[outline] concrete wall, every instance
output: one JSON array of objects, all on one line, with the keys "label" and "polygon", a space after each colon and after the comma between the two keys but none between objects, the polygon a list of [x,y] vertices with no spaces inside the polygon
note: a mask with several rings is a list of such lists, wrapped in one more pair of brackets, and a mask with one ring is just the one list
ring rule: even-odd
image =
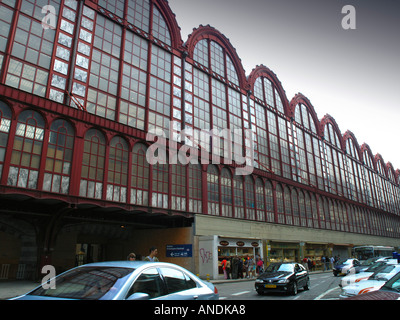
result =
[{"label": "concrete wall", "polygon": [[203,215],[196,215],[195,222],[195,236],[210,235],[217,235],[226,237],[243,238],[254,238],[281,241],[294,241],[309,242],[330,243],[338,245],[385,245],[389,246],[400,247],[400,239],[382,237],[335,231],[306,228],[257,222]]}]

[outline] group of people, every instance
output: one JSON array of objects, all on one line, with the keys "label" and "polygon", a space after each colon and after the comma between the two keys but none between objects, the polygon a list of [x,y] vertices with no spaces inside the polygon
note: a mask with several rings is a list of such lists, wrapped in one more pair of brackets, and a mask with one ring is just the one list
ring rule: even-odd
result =
[{"label": "group of people", "polygon": [[[143,260],[146,261],[157,262],[160,260],[157,258],[158,250],[156,247],[151,247],[149,250],[149,255],[144,258]],[[136,261],[136,254],[134,253],[130,253],[127,258],[128,261]]]},{"label": "group of people", "polygon": [[264,267],[264,264],[260,257],[256,256],[255,261],[252,256],[242,257],[234,256],[236,257],[228,257],[224,258],[221,262],[221,266],[224,274],[224,279],[236,279],[251,278],[256,277],[257,274],[261,273]]},{"label": "group of people", "polygon": [[[331,268],[333,269],[334,264],[339,260],[339,257],[333,257],[333,256],[329,258],[328,256],[322,256],[321,259],[321,263],[323,270],[324,271],[328,270]],[[316,261],[306,257],[303,260],[303,265],[310,271],[315,271],[316,265]]]}]

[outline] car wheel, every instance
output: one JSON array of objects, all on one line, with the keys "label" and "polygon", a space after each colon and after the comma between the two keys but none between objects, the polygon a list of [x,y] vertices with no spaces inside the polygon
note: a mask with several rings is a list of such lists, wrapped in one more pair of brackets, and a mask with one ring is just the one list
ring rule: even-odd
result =
[{"label": "car wheel", "polygon": [[297,295],[298,291],[298,287],[296,282],[293,282],[293,284],[291,290],[291,294],[293,295]]},{"label": "car wheel", "polygon": [[309,290],[310,284],[310,280],[308,277],[305,285],[304,288],[304,290]]}]

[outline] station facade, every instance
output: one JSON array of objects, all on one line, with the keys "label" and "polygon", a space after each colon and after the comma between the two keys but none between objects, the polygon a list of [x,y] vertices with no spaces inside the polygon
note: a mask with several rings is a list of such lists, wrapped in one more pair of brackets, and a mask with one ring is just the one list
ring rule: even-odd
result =
[{"label": "station facade", "polygon": [[[374,155],[367,144],[360,145],[350,130],[342,134],[334,118],[326,114],[321,120],[308,98],[299,93],[289,100],[277,75],[264,65],[257,66],[246,76],[239,56],[227,37],[211,26],[198,26],[184,43],[175,16],[165,0],[49,0],[45,9],[39,0],[2,0],[0,4],[0,230],[0,279],[25,279],[38,278],[42,265],[53,264],[59,272],[86,262],[108,260],[125,260],[130,251],[145,257],[151,246],[158,246],[160,260],[179,264],[202,276],[221,277],[219,262],[222,258],[256,256],[266,261],[298,261],[307,256],[318,262],[322,256],[349,256],[352,246],[366,244],[400,246],[400,205],[399,172],[379,154]],[[165,150],[158,145],[164,139]]]}]

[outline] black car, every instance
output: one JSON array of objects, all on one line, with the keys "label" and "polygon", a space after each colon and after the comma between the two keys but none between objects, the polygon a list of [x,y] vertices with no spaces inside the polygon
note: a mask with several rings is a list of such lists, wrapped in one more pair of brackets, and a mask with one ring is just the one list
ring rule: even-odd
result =
[{"label": "black car", "polygon": [[308,272],[301,264],[297,263],[273,263],[267,267],[265,271],[256,279],[255,286],[256,291],[260,295],[264,293],[273,291],[289,293],[295,295],[297,294],[299,288],[303,288],[308,291],[310,285],[310,281]]}]

